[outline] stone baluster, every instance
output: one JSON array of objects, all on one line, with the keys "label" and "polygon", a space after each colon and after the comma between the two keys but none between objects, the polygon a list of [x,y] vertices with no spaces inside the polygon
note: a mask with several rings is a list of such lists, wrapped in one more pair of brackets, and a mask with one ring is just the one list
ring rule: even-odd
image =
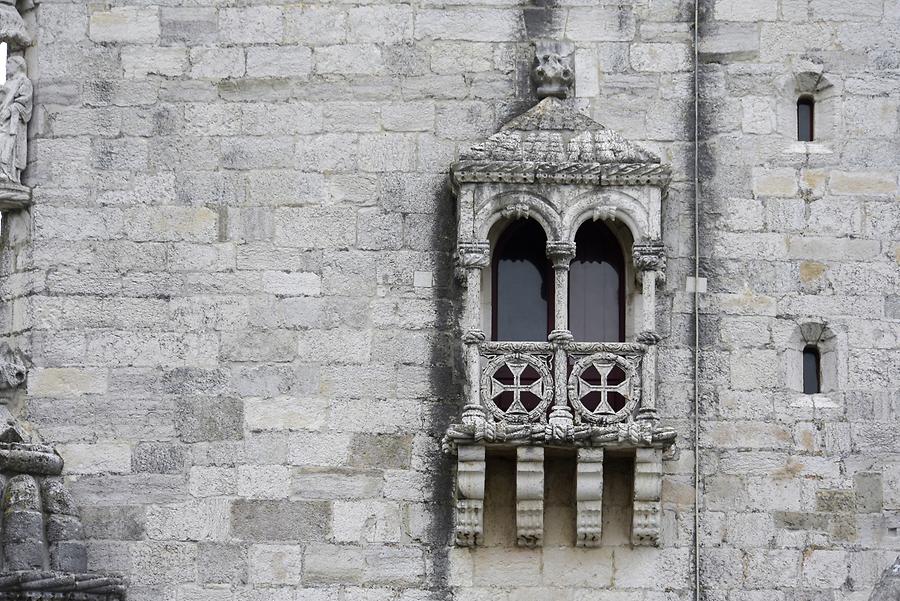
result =
[{"label": "stone baluster", "polygon": [[642,289],[643,313],[637,340],[648,347],[643,359],[642,398],[638,419],[650,421],[658,420],[655,400],[656,386],[657,344],[659,338],[656,332],[656,288],[658,283],[664,282],[665,258],[665,248],[661,241],[653,240],[633,244],[633,260]]},{"label": "stone baluster", "polygon": [[577,529],[577,546],[584,547],[595,547],[600,546],[602,525],[603,468],[604,448],[580,448],[577,455],[576,505],[577,513],[576,521]]},{"label": "stone baluster", "polygon": [[483,530],[483,518],[485,487],[485,446],[459,446],[458,453],[456,519],[456,544],[460,546],[476,546],[482,542]]},{"label": "stone baluster", "polygon": [[531,547],[541,546],[543,537],[544,489],[544,447],[517,447],[516,501],[517,545]]},{"label": "stone baluster", "polygon": [[547,254],[553,265],[555,282],[554,309],[554,328],[548,339],[555,344],[554,359],[554,405],[549,418],[549,439],[554,440],[571,440],[574,436],[574,424],[572,411],[568,404],[567,387],[567,345],[573,338],[568,326],[568,290],[569,266],[575,255],[575,244],[567,241],[549,241],[547,245]]},{"label": "stone baluster", "polygon": [[481,372],[479,346],[485,339],[485,334],[481,328],[481,286],[482,270],[490,265],[490,245],[488,241],[459,242],[457,257],[457,263],[465,278],[466,290],[462,321],[463,327],[463,342],[466,361],[467,383],[467,401],[463,415],[463,423],[478,425],[479,420],[483,423],[485,415],[481,402],[480,382]]}]

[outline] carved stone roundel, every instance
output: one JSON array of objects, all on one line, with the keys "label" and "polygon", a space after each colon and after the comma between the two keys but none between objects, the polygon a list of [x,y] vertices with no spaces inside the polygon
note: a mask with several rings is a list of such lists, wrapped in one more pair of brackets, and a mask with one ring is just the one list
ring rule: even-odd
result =
[{"label": "carved stone roundel", "polygon": [[538,423],[552,401],[553,391],[553,378],[547,365],[537,357],[522,353],[511,353],[497,356],[491,359],[482,373],[481,391],[483,404],[486,410],[499,420],[514,423]]},{"label": "carved stone roundel", "polygon": [[625,420],[634,410],[639,400],[639,376],[635,364],[623,357],[610,353],[594,353],[583,357],[574,364],[568,381],[569,399],[575,412],[583,422],[595,424],[607,424]]}]

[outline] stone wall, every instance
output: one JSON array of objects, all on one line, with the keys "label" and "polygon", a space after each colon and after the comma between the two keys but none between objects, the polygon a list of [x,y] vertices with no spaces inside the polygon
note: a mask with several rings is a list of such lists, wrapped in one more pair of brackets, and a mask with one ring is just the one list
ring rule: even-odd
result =
[{"label": "stone wall", "polygon": [[[693,296],[684,286],[693,269],[693,5],[685,0],[575,1],[560,7],[503,2],[287,4],[263,1],[229,5],[39,3],[29,64],[37,101],[28,183],[35,187],[32,215],[5,218],[28,261],[4,260],[4,300],[31,328],[27,347],[34,363],[20,415],[60,449],[89,539],[90,569],[117,569],[130,576],[132,600],[251,600],[594,599],[600,587],[632,600],[692,597],[692,493]],[[896,553],[900,480],[898,325],[897,168],[900,9],[895,0],[850,3],[827,0],[704,1],[701,16],[701,269],[710,289],[701,298],[702,579],[708,597],[863,598]],[[560,544],[536,551],[494,547],[473,551],[449,548],[452,462],[440,455],[439,438],[461,403],[454,327],[459,294],[452,275],[453,203],[446,171],[456,154],[535,102],[528,84],[529,38],[562,36],[576,42],[576,102],[594,118],[664,157],[676,174],[665,204],[664,237],[670,255],[667,286],[661,291],[659,412],[685,435],[678,460],[665,462],[661,548],[633,549],[625,543],[587,551]],[[788,389],[800,318],[827,321],[845,376],[836,392],[812,398]],[[817,72],[819,64],[836,91],[830,138],[811,150],[791,144],[795,73]],[[18,266],[28,265],[23,301],[9,305]]]}]

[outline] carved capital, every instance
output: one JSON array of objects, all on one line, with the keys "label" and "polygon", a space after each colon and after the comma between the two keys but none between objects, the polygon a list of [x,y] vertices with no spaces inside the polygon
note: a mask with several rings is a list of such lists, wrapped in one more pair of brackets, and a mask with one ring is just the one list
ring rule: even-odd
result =
[{"label": "carved capital", "polygon": [[462,269],[484,269],[490,265],[490,243],[487,241],[473,241],[469,242],[459,242],[457,249],[456,258],[458,267]]},{"label": "carved capital", "polygon": [[636,338],[636,342],[650,346],[655,345],[659,343],[661,339],[660,335],[655,332],[648,330],[646,330],[639,333]]},{"label": "carved capital", "polygon": [[548,241],[546,245],[546,252],[553,265],[554,269],[568,269],[569,265],[574,257],[576,251],[576,247],[574,243],[566,241]]},{"label": "carved capital", "polygon": [[575,81],[574,60],[574,45],[570,42],[547,40],[538,40],[534,42],[535,50],[534,65],[532,71],[532,76],[538,98],[556,97],[563,99],[572,96],[572,89]]},{"label": "carved capital", "polygon": [[633,259],[635,267],[638,271],[654,271],[661,272],[665,271],[666,261],[665,248],[661,241],[656,240],[652,241],[641,242],[633,244]]}]

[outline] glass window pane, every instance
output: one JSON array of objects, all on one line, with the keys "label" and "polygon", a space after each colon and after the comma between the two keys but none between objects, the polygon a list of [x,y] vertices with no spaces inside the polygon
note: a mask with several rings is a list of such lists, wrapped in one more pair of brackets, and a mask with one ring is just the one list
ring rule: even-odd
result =
[{"label": "glass window pane", "polygon": [[550,330],[550,318],[552,291],[552,269],[546,254],[546,238],[540,225],[531,219],[512,223],[498,240],[494,255],[494,267],[493,339],[504,341],[545,341]]},{"label": "glass window pane", "polygon": [[576,235],[576,256],[570,265],[569,288],[569,327],[577,341],[611,342],[624,341],[624,298],[625,294],[624,259],[618,240],[602,222],[589,222],[581,226]]},{"label": "glass window pane", "polygon": [[803,352],[803,390],[804,394],[816,394],[821,392],[820,371],[820,355],[818,349],[813,346],[807,346]]},{"label": "glass window pane", "polygon": [[813,141],[814,137],[814,102],[812,98],[806,97],[798,99],[797,108],[798,132],[798,141]]}]

